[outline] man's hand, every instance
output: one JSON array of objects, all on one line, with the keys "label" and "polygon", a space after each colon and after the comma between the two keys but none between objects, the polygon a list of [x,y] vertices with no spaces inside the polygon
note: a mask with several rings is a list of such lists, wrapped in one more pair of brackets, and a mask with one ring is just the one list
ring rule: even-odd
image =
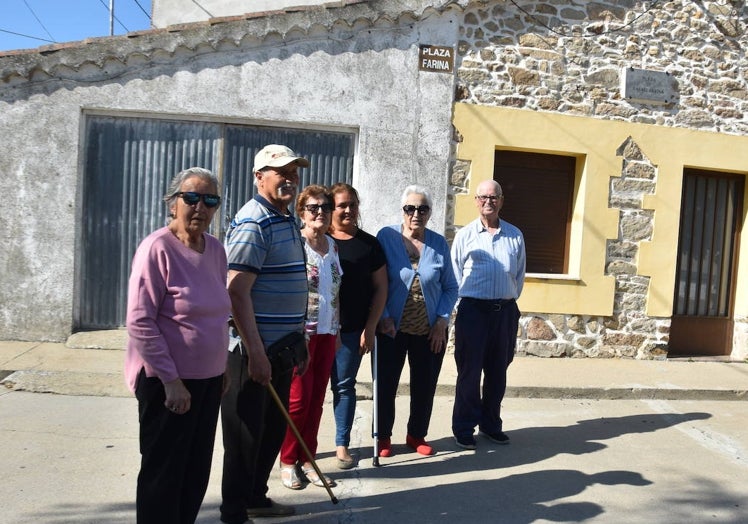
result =
[{"label": "man's hand", "polygon": [[261,343],[260,345],[260,349],[248,349],[248,373],[250,378],[254,381],[266,387],[271,382],[272,374],[272,367]]}]

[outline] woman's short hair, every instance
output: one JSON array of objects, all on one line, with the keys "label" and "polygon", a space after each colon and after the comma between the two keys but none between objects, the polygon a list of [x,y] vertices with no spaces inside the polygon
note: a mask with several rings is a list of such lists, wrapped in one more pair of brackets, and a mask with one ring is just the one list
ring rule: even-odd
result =
[{"label": "woman's short hair", "polygon": [[196,177],[201,179],[211,184],[217,194],[219,185],[217,177],[210,171],[204,168],[196,167],[192,167],[181,171],[174,176],[170,183],[167,191],[163,199],[169,209],[175,202],[179,193],[183,183],[189,178]]},{"label": "woman's short hair", "polygon": [[422,195],[425,199],[428,206],[433,209],[432,200],[428,191],[424,186],[415,184],[411,185],[408,185],[404,190],[401,197],[401,205],[405,205],[407,201],[408,196],[412,194]]},{"label": "woman's short hair", "polygon": [[297,216],[301,216],[302,213],[307,202],[310,197],[319,198],[324,198],[328,203],[332,203],[332,196],[326,187],[314,184],[306,186],[298,196],[296,203],[296,212]]}]

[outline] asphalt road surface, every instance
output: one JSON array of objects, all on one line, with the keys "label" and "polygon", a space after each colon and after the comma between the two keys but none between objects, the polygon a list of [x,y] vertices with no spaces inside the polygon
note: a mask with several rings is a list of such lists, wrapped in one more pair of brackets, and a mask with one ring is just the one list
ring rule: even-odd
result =
[{"label": "asphalt road surface", "polygon": [[[292,522],[361,524],[450,522],[519,524],[542,523],[704,523],[745,524],[748,520],[748,403],[739,401],[583,400],[507,398],[503,410],[505,429],[512,439],[510,446],[499,446],[479,437],[477,451],[458,450],[452,439],[450,428],[452,397],[437,396],[428,439],[438,451],[434,457],[422,457],[404,447],[408,397],[398,398],[398,417],[393,438],[395,456],[380,460],[381,467],[372,466],[371,401],[359,401],[352,445],[359,458],[359,467],[345,472],[334,467],[334,430],[329,399],[325,405],[318,454],[318,466],[338,482],[333,490],[340,503],[333,504],[324,489],[310,485],[298,492],[281,487],[277,469],[270,480],[270,497],[297,506],[296,516],[282,519],[255,519],[255,522]],[[53,395],[10,391],[0,392],[0,522],[9,524],[32,523],[134,523],[134,495],[139,462],[137,408],[134,398]],[[222,451],[219,430],[211,482],[198,521],[203,524],[218,523]]]}]

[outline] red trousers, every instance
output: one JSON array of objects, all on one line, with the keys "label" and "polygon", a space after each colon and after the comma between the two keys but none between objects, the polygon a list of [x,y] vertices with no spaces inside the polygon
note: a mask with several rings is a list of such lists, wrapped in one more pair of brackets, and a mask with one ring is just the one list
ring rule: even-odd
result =
[{"label": "red trousers", "polygon": [[294,375],[292,380],[289,398],[289,414],[310,452],[313,457],[306,457],[302,447],[299,443],[290,427],[287,430],[280,452],[280,461],[284,464],[306,463],[316,455],[318,442],[317,438],[323,410],[323,405],[334,359],[337,335],[324,334],[311,336],[308,344],[309,356],[309,364],[307,370],[302,376]]}]

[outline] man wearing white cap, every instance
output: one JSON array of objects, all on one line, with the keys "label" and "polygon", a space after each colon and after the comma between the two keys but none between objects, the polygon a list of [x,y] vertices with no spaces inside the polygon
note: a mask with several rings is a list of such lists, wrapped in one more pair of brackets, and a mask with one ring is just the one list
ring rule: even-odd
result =
[{"label": "man wearing white cap", "polygon": [[[309,167],[309,160],[298,156],[286,146],[271,144],[259,151],[255,157],[253,172],[258,194],[240,209],[231,223],[225,241],[229,268],[228,288],[231,299],[233,321],[232,334],[234,342],[228,356],[227,373],[230,377],[230,389],[224,396],[221,409],[224,450],[222,488],[221,521],[231,524],[242,524],[252,517],[288,516],[295,512],[293,507],[279,504],[267,497],[268,479],[286,433],[286,421],[265,386],[271,383],[287,407],[291,380],[291,371],[274,373],[266,351],[271,344],[292,331],[303,332],[308,290],[303,245],[295,219],[290,213],[297,195],[299,180],[298,167]],[[306,362],[298,364],[303,372]]]}]

